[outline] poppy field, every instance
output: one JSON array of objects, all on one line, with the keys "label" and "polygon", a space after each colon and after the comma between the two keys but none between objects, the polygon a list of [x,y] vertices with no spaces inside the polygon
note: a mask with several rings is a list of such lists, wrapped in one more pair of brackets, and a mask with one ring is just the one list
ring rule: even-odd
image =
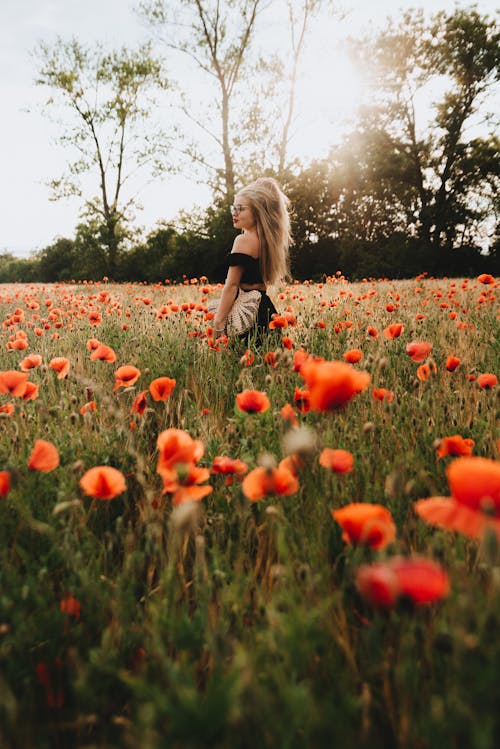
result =
[{"label": "poppy field", "polygon": [[492,747],[500,741],[500,386],[500,281],[487,274],[469,279],[368,280],[351,284],[338,274],[320,283],[294,283],[271,291],[279,312],[262,341],[215,339],[207,304],[222,289],[203,278],[153,285],[100,283],[0,285],[0,747],[175,747],[331,747]]}]

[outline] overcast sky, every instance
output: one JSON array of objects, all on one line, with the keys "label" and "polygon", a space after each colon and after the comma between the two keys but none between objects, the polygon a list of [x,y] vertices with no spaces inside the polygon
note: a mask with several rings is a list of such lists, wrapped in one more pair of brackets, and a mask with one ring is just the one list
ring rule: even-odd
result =
[{"label": "overcast sky", "polygon": [[[83,200],[50,202],[46,182],[63,174],[67,152],[53,141],[58,130],[40,114],[40,105],[47,97],[47,91],[35,85],[35,63],[30,53],[38,41],[52,42],[58,36],[68,39],[75,35],[82,43],[102,42],[114,49],[123,45],[136,46],[148,37],[132,10],[134,3],[128,0],[0,0],[0,243],[0,252],[8,251],[22,257],[51,243],[58,236],[72,236]],[[402,8],[423,7],[430,13],[440,9],[451,10],[458,4],[451,0],[345,0],[341,3],[348,12],[345,18],[319,30],[309,53],[309,78],[305,70],[303,94],[298,106],[302,108],[302,131],[298,132],[294,145],[295,153],[303,159],[326,155],[329,145],[341,131],[343,120],[359,92],[343,68],[336,69],[331,50],[349,35],[354,36],[383,25],[387,16],[397,16]],[[136,220],[149,231],[158,220],[172,218],[181,208],[190,209],[194,204],[205,205],[211,200],[208,190],[185,177],[165,176],[141,190],[140,198],[144,208]],[[480,0],[476,4],[480,12],[492,14],[497,10],[497,0]],[[334,104],[331,97],[321,96],[321,88],[335,80],[339,82]],[[279,31],[279,18],[271,13],[267,30],[271,40]],[[313,110],[311,103],[314,96],[321,97],[321,108]]]}]

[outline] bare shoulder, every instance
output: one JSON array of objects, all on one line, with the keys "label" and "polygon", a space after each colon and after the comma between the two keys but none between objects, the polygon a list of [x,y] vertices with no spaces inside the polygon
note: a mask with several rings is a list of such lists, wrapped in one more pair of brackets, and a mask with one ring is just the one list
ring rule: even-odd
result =
[{"label": "bare shoulder", "polygon": [[240,234],[235,238],[231,252],[234,253],[241,253],[246,254],[254,258],[257,258],[259,254],[259,247],[258,240],[254,237],[248,236],[244,234]]}]

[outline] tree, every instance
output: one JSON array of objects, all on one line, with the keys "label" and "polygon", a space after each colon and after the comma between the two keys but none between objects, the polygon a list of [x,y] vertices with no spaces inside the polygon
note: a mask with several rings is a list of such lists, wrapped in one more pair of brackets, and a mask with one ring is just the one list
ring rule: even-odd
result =
[{"label": "tree", "polygon": [[168,142],[165,134],[151,126],[150,118],[157,91],[167,87],[160,63],[152,57],[150,46],[142,46],[136,52],[125,49],[106,53],[100,45],[91,48],[82,46],[75,38],[70,43],[59,39],[52,45],[41,43],[35,51],[38,67],[37,84],[49,87],[54,94],[47,102],[47,112],[61,103],[62,109],[58,120],[63,130],[58,139],[61,144],[72,149],[67,171],[62,177],[51,182],[53,199],[82,194],[82,176],[90,172],[97,180],[98,196],[85,201],[87,216],[98,220],[103,244],[105,273],[112,278],[115,274],[119,256],[126,234],[131,209],[135,204],[135,195],[122,196],[131,175],[147,171],[149,175],[158,173],[165,165]]},{"label": "tree", "polygon": [[235,0],[223,3],[218,0],[178,0],[174,3],[163,0],[145,0],[138,5],[138,13],[157,33],[161,41],[169,48],[188,56],[205,75],[209,84],[215,84],[216,93],[214,100],[218,115],[218,130],[214,132],[208,124],[209,118],[200,119],[200,101],[191,106],[184,94],[183,111],[216,145],[218,151],[222,156],[224,166],[222,170],[209,162],[205,154],[192,145],[188,150],[189,156],[210,172],[210,182],[216,194],[222,194],[227,202],[231,202],[235,193],[236,178],[234,160],[236,119],[233,105],[239,82],[252,44],[257,17],[264,4],[264,0]]},{"label": "tree", "polygon": [[[422,11],[408,11],[399,23],[390,22],[386,30],[374,39],[359,41],[355,46],[360,66],[372,71],[374,102],[362,112],[362,129],[367,143],[380,143],[374,170],[383,171],[391,156],[393,166],[399,164],[392,177],[394,192],[398,192],[397,183],[405,186],[406,194],[401,202],[406,205],[408,231],[415,233],[432,252],[436,263],[441,248],[448,250],[478,241],[481,228],[491,215],[493,202],[500,186],[498,168],[499,143],[493,134],[472,138],[466,132],[476,126],[481,112],[484,122],[493,124],[492,115],[483,112],[487,95],[500,78],[500,31],[497,23],[473,9],[456,11],[452,14],[438,13],[427,23]],[[428,121],[424,123],[424,108],[439,93],[439,87],[445,88]]]}]

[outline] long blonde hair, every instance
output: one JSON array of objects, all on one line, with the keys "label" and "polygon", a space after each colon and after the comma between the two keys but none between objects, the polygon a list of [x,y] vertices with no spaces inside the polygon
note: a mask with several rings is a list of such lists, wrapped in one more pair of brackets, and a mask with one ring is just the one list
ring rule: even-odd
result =
[{"label": "long blonde hair", "polygon": [[288,209],[289,201],[274,178],[262,177],[238,191],[238,195],[245,196],[249,201],[256,225],[256,229],[260,244],[260,268],[263,281],[267,284],[273,284],[279,281],[290,277],[289,248],[292,242]]}]

